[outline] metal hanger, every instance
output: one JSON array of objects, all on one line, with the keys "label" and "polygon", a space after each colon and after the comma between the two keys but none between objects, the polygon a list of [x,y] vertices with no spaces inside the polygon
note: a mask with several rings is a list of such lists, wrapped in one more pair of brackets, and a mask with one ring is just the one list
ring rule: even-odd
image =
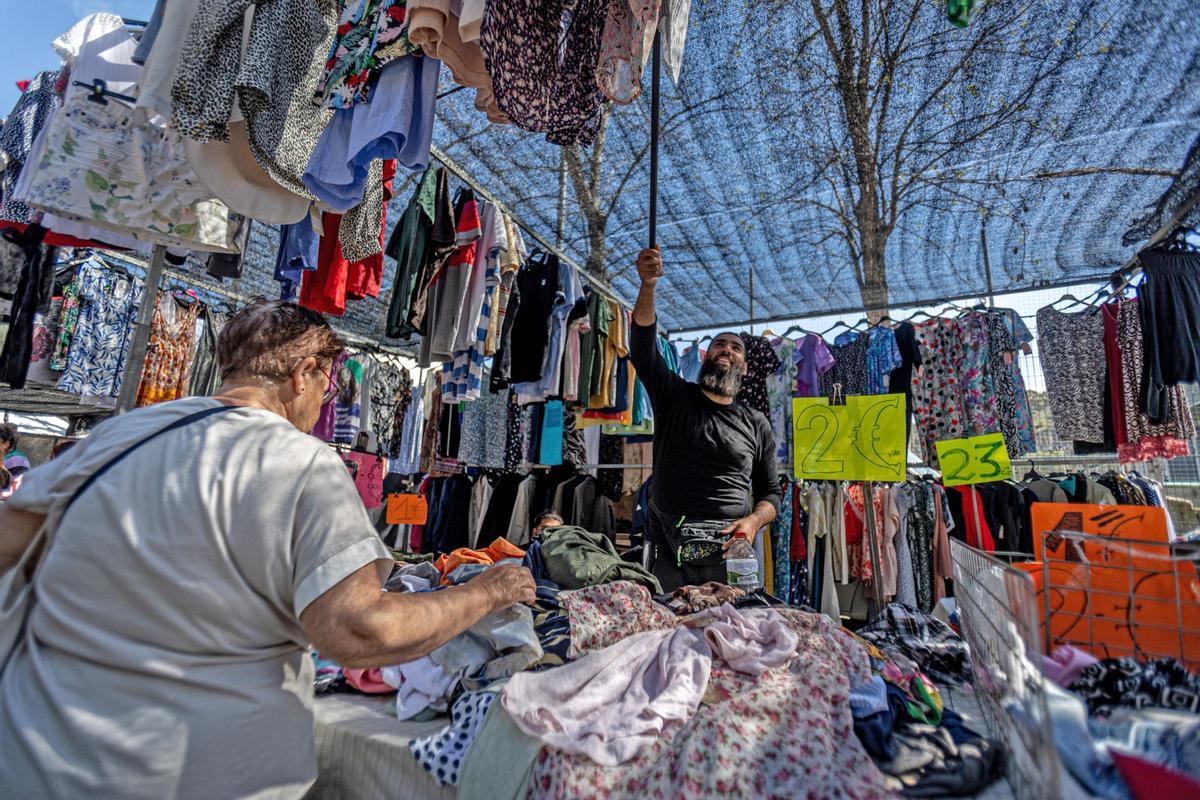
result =
[{"label": "metal hanger", "polygon": [[930,314],[923,309],[922,309],[915,312],[903,321],[911,322],[919,317],[923,316],[931,320],[940,318],[941,317]]},{"label": "metal hanger", "polygon": [[820,335],[797,324],[792,326],[786,330],[782,337],[786,339],[791,337],[795,333],[802,333],[806,335]]},{"label": "metal hanger", "polygon": [[826,330],[820,333],[820,336],[824,337],[839,327],[844,327],[849,331],[853,331],[853,327],[849,325],[842,320],[838,320]]},{"label": "metal hanger", "polygon": [[[1087,295],[1082,299],[1077,298],[1072,294],[1067,294],[1052,303],[1051,307],[1057,311],[1064,312],[1077,306],[1088,308],[1093,307],[1096,301],[1100,300],[1107,295],[1108,291],[1107,286],[1102,286],[1091,294]],[[1057,304],[1065,300],[1072,301],[1067,305],[1059,308]]]}]

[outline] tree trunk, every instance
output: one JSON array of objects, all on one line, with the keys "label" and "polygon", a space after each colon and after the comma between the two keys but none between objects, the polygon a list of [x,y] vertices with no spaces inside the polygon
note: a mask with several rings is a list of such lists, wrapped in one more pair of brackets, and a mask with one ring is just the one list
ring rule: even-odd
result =
[{"label": "tree trunk", "polygon": [[603,278],[606,274],[606,229],[607,219],[594,219],[588,218],[588,237],[589,247],[586,262],[586,268],[593,275]]},{"label": "tree trunk", "polygon": [[863,298],[863,304],[866,308],[866,318],[876,324],[888,310],[888,281],[887,262],[883,255],[883,247],[885,242],[877,241],[870,244],[863,242],[863,278],[858,285],[859,293]]}]

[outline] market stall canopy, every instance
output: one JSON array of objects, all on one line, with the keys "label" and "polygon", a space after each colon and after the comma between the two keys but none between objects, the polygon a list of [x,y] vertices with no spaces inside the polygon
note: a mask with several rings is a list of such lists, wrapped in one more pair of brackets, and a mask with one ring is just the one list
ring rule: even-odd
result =
[{"label": "market stall canopy", "polygon": [[[1200,32],[1191,0],[1035,2],[1004,0],[982,4],[965,29],[946,20],[944,3],[891,0],[743,0],[693,3],[681,78],[676,86],[664,73],[658,238],[669,268],[659,287],[661,321],[673,330],[874,306],[895,306],[1108,276],[1137,250],[1121,240],[1137,216],[1170,190],[1187,197],[1195,187],[1174,185],[1200,127]],[[527,222],[552,237],[558,225],[560,169],[567,172],[563,251],[607,277],[627,300],[636,295],[635,255],[645,242],[648,207],[649,94],[629,106],[616,106],[593,146],[561,148],[513,126],[489,125],[464,91],[440,99],[434,144],[502,198]],[[1141,226],[1154,232],[1159,207]],[[754,269],[754,308],[747,288]]]}]

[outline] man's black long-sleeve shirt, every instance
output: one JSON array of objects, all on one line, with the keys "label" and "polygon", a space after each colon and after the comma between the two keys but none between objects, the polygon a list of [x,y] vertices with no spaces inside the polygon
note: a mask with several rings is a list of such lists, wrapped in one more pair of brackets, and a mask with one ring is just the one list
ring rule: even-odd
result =
[{"label": "man's black long-sleeve shirt", "polygon": [[651,489],[651,503],[665,515],[710,520],[731,520],[746,516],[759,501],[770,502],[778,512],[781,495],[775,463],[775,443],[770,424],[762,413],[737,403],[723,405],[708,398],[697,384],[690,383],[669,370],[659,351],[654,327],[632,324],[630,357],[652,403],[654,415],[654,468]]}]

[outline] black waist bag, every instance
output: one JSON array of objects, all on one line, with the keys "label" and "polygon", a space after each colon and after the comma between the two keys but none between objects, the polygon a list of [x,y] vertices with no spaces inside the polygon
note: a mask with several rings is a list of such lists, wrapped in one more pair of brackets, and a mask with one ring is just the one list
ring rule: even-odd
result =
[{"label": "black waist bag", "polygon": [[692,521],[682,517],[675,525],[667,529],[667,536],[675,541],[669,542],[686,585],[699,585],[712,581],[727,583],[727,569],[723,547],[729,536],[721,532],[729,523],[725,521]]}]

